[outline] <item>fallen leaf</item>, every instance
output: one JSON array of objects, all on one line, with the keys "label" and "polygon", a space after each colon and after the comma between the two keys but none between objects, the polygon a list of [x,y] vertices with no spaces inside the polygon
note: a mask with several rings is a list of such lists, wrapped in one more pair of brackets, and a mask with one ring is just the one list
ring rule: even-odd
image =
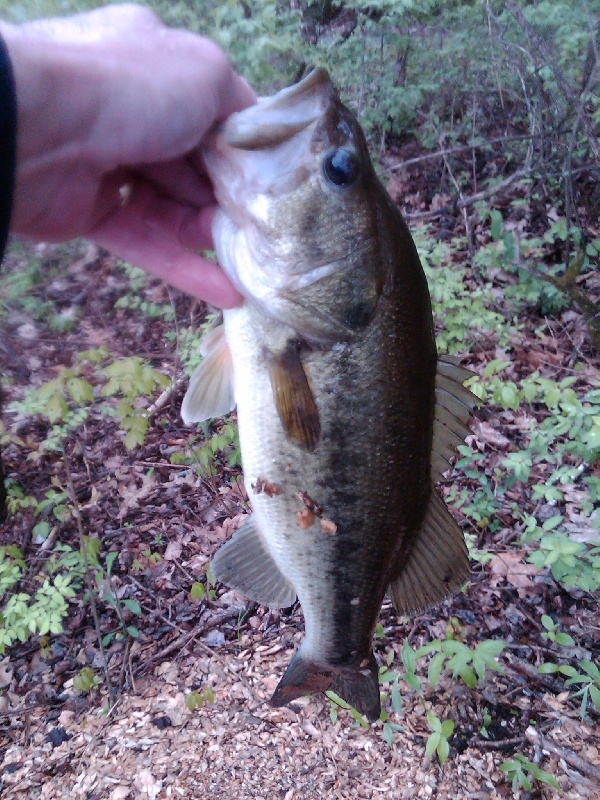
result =
[{"label": "fallen leaf", "polygon": [[474,427],[475,434],[478,440],[497,448],[506,449],[510,444],[510,440],[498,431],[491,425],[486,422],[482,421],[476,423]]},{"label": "fallen leaf", "polygon": [[178,542],[169,542],[165,550],[164,556],[164,560],[169,561],[174,561],[179,559],[182,551],[182,545]]},{"label": "fallen leaf", "polygon": [[538,574],[538,570],[533,564],[527,563],[523,560],[525,553],[523,551],[514,553],[508,552],[496,555],[491,559],[488,566],[493,576],[490,584],[497,587],[503,578],[511,585],[517,589],[520,597],[525,597],[530,593],[535,584],[534,576]]}]

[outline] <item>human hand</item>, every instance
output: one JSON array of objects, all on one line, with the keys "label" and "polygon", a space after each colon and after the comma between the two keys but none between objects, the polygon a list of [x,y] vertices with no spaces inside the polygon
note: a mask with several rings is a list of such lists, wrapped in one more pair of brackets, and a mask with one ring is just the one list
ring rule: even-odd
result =
[{"label": "human hand", "polygon": [[59,241],[82,235],[185,291],[224,308],[241,303],[241,297],[218,266],[192,251],[212,246],[211,227],[216,202],[198,150],[205,135],[215,123],[256,101],[252,90],[233,69],[223,51],[210,40],[185,31],[166,28],[150,10],[136,5],[114,5],[69,18],[42,20],[18,26],[0,24],[11,58],[16,81],[19,123],[16,185],[11,229],[38,240]]}]

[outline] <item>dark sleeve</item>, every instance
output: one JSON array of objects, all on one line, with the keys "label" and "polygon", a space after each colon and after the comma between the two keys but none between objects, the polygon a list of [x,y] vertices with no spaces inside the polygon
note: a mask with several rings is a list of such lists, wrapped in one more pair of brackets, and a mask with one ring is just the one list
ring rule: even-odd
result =
[{"label": "dark sleeve", "polygon": [[[1,36],[0,38],[0,262],[3,257],[6,245],[10,223],[15,176],[16,160],[16,127],[17,123],[16,94],[15,85],[12,67],[6,46]],[[0,524],[6,519],[6,494],[2,461],[0,456]],[[0,388],[0,404],[1,402],[1,386]]]},{"label": "dark sleeve", "polygon": [[14,187],[16,159],[16,128],[17,118],[15,83],[11,64],[7,48],[1,36],[0,38],[0,259],[3,257],[9,229]]}]

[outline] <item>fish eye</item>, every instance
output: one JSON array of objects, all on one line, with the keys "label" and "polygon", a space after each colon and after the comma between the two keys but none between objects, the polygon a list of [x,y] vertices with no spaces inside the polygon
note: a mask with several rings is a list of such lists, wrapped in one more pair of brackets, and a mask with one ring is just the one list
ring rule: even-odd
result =
[{"label": "fish eye", "polygon": [[345,148],[339,148],[325,156],[323,167],[325,175],[330,182],[337,186],[349,186],[356,182],[360,173],[360,168],[358,160],[352,152]]}]

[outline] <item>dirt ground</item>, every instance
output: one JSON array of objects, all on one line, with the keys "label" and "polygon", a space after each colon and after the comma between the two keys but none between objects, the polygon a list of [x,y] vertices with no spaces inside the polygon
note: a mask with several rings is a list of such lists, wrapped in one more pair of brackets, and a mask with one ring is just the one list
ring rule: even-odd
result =
[{"label": "dirt ground", "polygon": [[[417,619],[399,618],[384,604],[374,651],[381,664],[393,650],[392,668],[402,672],[401,647],[407,639],[415,648],[450,631],[471,646],[484,639],[505,639],[501,672],[490,672],[475,690],[444,674],[434,690],[425,682],[425,704],[442,719],[452,719],[456,726],[445,765],[424,753],[430,730],[423,701],[403,682],[403,708],[392,710],[389,697],[383,701],[396,728],[390,745],[381,721],[364,728],[344,709],[332,720],[332,703],[324,697],[303,698],[288,708],[271,709],[267,701],[302,638],[302,617],[298,607],[278,613],[254,606],[222,586],[195,600],[190,588],[205,579],[209,559],[249,511],[238,465],[221,458],[218,474],[207,479],[189,465],[171,462],[170,455],[185,448],[192,434],[178,416],[185,383],[183,369],[165,332],[175,324],[115,302],[131,292],[130,278],[107,254],[83,245],[72,248],[17,246],[4,268],[9,272],[23,269],[23,259],[37,258],[51,279],[31,292],[59,313],[77,315],[79,324],[59,336],[32,307],[12,306],[4,316],[2,343],[5,402],[22,398],[28,385],[41,385],[84,349],[107,344],[113,357],[141,355],[175,381],[154,410],[144,446],[127,452],[116,421],[93,413],[67,440],[68,461],[55,451],[33,459],[34,445],[47,435],[48,423],[7,410],[4,417],[30,448],[10,444],[3,452],[7,471],[31,495],[41,499],[49,486],[73,484],[85,534],[99,537],[105,551],[117,552],[111,586],[119,597],[135,600],[144,612],[134,619],[139,635],[110,639],[104,661],[96,637],[115,629],[115,612],[99,594],[96,622],[88,603],[75,599],[63,633],[15,645],[0,660],[0,788],[3,798],[117,800],[207,797],[295,800],[315,798],[511,798],[514,792],[502,764],[518,754],[557,777],[561,790],[540,782],[520,790],[522,798],[600,798],[600,715],[590,706],[584,719],[561,679],[537,673],[538,664],[558,658],[556,646],[544,638],[539,615],[550,612],[576,641],[569,655],[592,659],[600,647],[599,597],[558,586],[546,572],[537,572],[503,526],[485,545],[495,555],[488,564],[475,563],[469,589]],[[587,365],[581,384],[598,385],[598,361],[589,347],[584,319],[571,308],[558,320],[544,357],[554,376],[569,369],[574,359]],[[0,529],[0,544],[17,543],[35,564],[46,558],[50,547],[32,540],[33,509],[21,508]],[[148,303],[173,304],[178,325],[200,325],[206,310],[153,281],[136,293]],[[474,436],[487,453],[509,445],[511,420],[500,412],[482,412],[473,423]],[[525,319],[514,360],[526,371],[533,353],[526,340],[538,321]],[[52,530],[53,540],[78,546],[78,526],[72,517]],[[74,680],[84,666],[90,666],[99,680],[89,691],[77,691]],[[107,670],[117,702],[108,710]],[[493,353],[478,353],[471,366],[477,370]],[[453,472],[443,490],[465,479]]]}]

